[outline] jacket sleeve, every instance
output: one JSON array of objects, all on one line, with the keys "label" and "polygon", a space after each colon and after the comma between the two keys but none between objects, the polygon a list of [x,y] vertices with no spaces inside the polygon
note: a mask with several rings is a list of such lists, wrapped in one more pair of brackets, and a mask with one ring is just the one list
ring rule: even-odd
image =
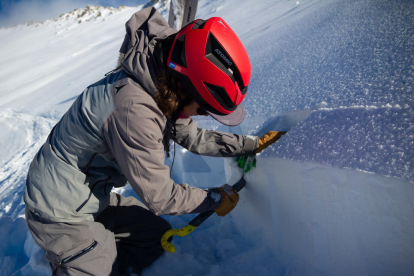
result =
[{"label": "jacket sleeve", "polygon": [[199,128],[196,122],[191,117],[186,119],[178,119],[176,123],[176,132],[175,141],[182,146],[192,152],[197,154],[218,157],[230,157],[250,155],[253,155],[258,145],[258,136],[244,136],[236,134],[210,130]]},{"label": "jacket sleeve", "polygon": [[176,215],[192,213],[198,213],[210,210],[216,209],[220,203],[212,200],[207,191],[195,187],[191,187],[187,184],[176,184],[170,177],[170,172],[169,167],[164,164],[165,155],[162,140],[163,119],[157,115],[157,111],[152,103],[136,103],[129,101],[116,108],[104,125],[103,132],[104,137],[111,151],[130,184],[143,202],[151,211],[157,215]]}]

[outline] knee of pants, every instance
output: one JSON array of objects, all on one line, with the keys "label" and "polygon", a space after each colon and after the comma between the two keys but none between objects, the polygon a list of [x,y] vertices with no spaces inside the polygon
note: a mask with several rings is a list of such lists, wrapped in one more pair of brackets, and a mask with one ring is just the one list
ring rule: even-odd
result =
[{"label": "knee of pants", "polygon": [[172,229],[172,227],[168,221],[161,217],[157,217],[159,218],[159,223],[158,221],[159,227],[157,228],[161,229],[159,231],[161,236],[166,232],[171,229]]}]

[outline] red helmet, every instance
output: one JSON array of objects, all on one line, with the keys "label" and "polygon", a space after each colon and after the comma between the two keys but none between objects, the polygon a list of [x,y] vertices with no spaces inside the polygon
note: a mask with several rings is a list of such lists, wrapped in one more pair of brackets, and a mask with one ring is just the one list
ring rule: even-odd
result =
[{"label": "red helmet", "polygon": [[244,118],[244,110],[241,104],[246,94],[251,75],[251,66],[248,55],[240,40],[234,32],[222,18],[214,17],[205,21],[199,19],[189,24],[178,32],[173,42],[167,61],[169,68],[179,75],[180,81],[184,88],[197,103],[208,113],[214,118],[224,124],[233,126],[239,124]]}]

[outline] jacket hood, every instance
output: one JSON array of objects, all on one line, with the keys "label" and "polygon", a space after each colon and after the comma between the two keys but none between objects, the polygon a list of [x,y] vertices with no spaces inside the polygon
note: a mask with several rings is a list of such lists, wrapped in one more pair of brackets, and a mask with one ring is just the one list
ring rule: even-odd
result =
[{"label": "jacket hood", "polygon": [[151,7],[136,12],[126,24],[126,34],[120,50],[124,55],[121,65],[124,71],[129,75],[134,77],[146,92],[153,96],[154,96],[157,90],[154,83],[159,74],[160,69],[154,54],[154,49],[158,42],[177,32],[175,29],[169,27],[167,22],[155,8]]}]

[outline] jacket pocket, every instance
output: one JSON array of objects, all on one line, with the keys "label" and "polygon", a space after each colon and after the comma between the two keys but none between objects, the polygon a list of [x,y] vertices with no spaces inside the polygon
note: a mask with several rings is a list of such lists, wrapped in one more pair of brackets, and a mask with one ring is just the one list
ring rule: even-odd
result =
[{"label": "jacket pocket", "polygon": [[83,256],[93,250],[98,244],[98,242],[94,240],[93,241],[91,244],[77,252],[69,256],[64,258],[56,267],[53,272],[52,276],[56,275],[58,268],[63,265],[67,264]]}]

